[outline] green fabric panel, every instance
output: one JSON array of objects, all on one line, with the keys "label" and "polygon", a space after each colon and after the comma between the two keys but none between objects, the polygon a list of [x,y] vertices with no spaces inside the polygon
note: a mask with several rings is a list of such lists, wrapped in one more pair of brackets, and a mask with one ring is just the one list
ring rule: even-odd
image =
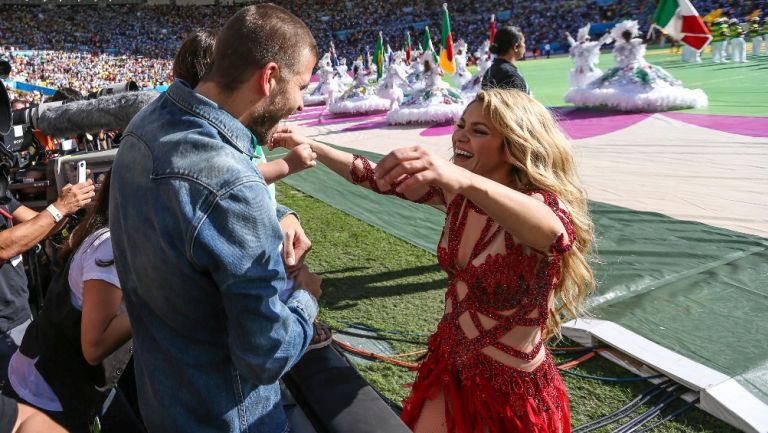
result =
[{"label": "green fabric panel", "polygon": [[760,399],[768,404],[768,329],[764,322],[768,308],[768,240],[694,222],[677,220],[660,214],[636,211],[600,203],[591,203],[598,237],[597,252],[603,263],[593,265],[600,285],[598,294],[591,299],[592,313],[596,318],[612,321],[665,347],[730,376],[735,378]]},{"label": "green fabric panel", "polygon": [[[643,212],[592,201],[590,206],[596,229],[596,256],[592,263],[599,286],[597,292],[589,300],[591,313],[597,318],[612,321],[661,345],[737,379],[754,394],[768,403],[768,327],[764,323],[768,306],[768,240],[699,223],[679,220],[657,213]],[[322,165],[286,178],[286,183],[335,207],[413,244],[434,252],[444,223],[444,214],[432,208],[377,194],[344,181]],[[376,162],[380,155],[354,150]],[[269,157],[285,154],[277,151]]]}]

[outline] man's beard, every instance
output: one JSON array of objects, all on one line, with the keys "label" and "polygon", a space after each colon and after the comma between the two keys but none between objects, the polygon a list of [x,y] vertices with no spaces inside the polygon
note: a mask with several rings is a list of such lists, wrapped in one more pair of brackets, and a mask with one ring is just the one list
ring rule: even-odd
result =
[{"label": "man's beard", "polygon": [[261,145],[267,145],[271,138],[280,121],[292,114],[295,108],[290,103],[286,90],[287,86],[283,82],[277,86],[269,97],[268,101],[264,108],[251,114],[246,121],[245,125],[255,136]]}]

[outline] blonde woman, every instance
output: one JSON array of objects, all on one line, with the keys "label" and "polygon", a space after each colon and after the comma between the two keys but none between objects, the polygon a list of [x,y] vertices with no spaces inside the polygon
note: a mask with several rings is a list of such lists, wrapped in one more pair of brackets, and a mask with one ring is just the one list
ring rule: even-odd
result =
[{"label": "blonde woman", "polygon": [[585,194],[577,179],[571,147],[546,108],[521,91],[492,89],[480,92],[459,119],[452,137],[454,154],[452,162],[434,156],[420,147],[396,149],[376,166],[362,157],[345,153],[284,130],[275,135],[275,145],[290,147],[309,141],[319,160],[350,181],[377,191],[440,208],[446,212],[446,222],[437,250],[439,262],[448,275],[449,286],[445,298],[445,312],[429,342],[429,353],[420,367],[411,395],[405,403],[402,418],[416,433],[571,432],[569,406],[565,388],[544,342],[559,333],[561,314],[579,315],[585,297],[594,287],[594,278],[586,258],[593,236]]}]

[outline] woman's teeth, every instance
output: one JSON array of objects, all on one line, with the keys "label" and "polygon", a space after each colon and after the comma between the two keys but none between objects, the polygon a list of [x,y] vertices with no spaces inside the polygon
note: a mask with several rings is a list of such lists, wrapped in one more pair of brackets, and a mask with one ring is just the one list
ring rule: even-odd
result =
[{"label": "woman's teeth", "polygon": [[455,151],[455,155],[467,158],[470,158],[474,156],[472,153],[463,150],[457,149]]}]

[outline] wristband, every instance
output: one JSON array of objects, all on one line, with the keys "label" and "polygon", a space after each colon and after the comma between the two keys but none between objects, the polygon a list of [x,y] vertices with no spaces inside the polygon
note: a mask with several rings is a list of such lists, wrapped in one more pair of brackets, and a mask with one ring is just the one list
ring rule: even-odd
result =
[{"label": "wristband", "polygon": [[63,218],[63,216],[59,210],[52,204],[50,204],[46,209],[54,219],[55,223],[59,223]]}]

